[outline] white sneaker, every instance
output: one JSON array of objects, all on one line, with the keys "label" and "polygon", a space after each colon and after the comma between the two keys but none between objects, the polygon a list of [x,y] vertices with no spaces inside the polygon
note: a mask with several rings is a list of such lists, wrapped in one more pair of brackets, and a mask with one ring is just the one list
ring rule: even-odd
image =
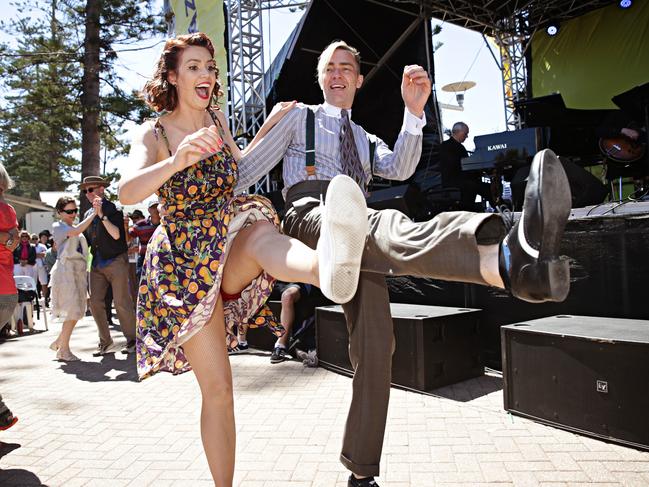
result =
[{"label": "white sneaker", "polygon": [[366,201],[363,193],[357,183],[349,177],[344,175],[339,175],[332,179],[328,187],[321,219],[320,237],[318,241],[317,248],[319,262],[320,288],[324,295],[333,302],[340,304],[350,301],[356,293],[360,271],[360,266],[368,231],[368,221]]}]

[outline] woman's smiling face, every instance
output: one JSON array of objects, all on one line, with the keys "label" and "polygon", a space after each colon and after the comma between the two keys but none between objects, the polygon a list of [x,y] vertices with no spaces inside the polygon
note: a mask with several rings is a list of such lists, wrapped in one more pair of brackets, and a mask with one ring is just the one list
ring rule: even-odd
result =
[{"label": "woman's smiling face", "polygon": [[178,67],[177,71],[168,73],[169,82],[175,85],[177,90],[179,103],[188,105],[198,109],[205,109],[211,104],[213,92],[216,85],[216,64],[210,53],[206,48],[198,46],[189,46],[182,51],[179,58]]}]

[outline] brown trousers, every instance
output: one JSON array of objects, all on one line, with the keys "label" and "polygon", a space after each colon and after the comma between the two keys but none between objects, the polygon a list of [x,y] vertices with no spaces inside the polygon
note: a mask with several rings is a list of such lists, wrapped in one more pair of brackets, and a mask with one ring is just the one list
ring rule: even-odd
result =
[{"label": "brown trousers", "polygon": [[109,285],[112,286],[113,299],[122,332],[128,341],[135,340],[135,330],[136,326],[135,309],[129,286],[129,264],[127,255],[125,252],[108,265],[102,268],[92,268],[90,275],[90,306],[93,317],[97,325],[100,345],[105,346],[112,343],[106,312],[105,298]]},{"label": "brown trousers", "polygon": [[[340,460],[350,471],[362,476],[378,476],[390,393],[392,358],[394,347],[393,325],[390,312],[386,275],[408,275],[471,283],[486,284],[480,274],[478,246],[499,243],[506,233],[501,218],[492,214],[478,214],[466,212],[451,212],[443,213],[426,222],[414,223],[405,215],[395,210],[376,211],[368,209],[369,232],[363,257],[357,293],[351,301],[343,305],[349,334],[349,355],[354,370],[352,399],[346,423]],[[307,181],[291,187],[287,196],[287,210],[282,229],[285,234],[298,239],[315,250],[320,230],[320,196],[326,192],[326,181]]]}]

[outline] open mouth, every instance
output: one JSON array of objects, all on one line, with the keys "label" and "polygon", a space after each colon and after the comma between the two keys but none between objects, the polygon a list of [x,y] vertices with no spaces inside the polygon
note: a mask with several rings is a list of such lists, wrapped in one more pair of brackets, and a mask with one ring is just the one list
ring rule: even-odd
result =
[{"label": "open mouth", "polygon": [[330,84],[330,89],[333,90],[344,90],[345,88],[345,86],[341,84],[332,84],[331,86]]},{"label": "open mouth", "polygon": [[195,90],[200,99],[206,100],[209,99],[210,90],[210,86],[206,83],[207,84],[201,84],[197,86],[196,86]]}]

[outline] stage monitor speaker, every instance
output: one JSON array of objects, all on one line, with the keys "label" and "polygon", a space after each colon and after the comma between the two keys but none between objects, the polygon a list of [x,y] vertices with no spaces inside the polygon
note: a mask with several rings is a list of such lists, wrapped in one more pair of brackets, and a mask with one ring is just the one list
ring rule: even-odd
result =
[{"label": "stage monitor speaker", "polygon": [[[478,331],[480,310],[473,309],[401,304],[390,304],[396,345],[392,362],[392,384],[425,392],[439,387],[482,375],[484,371],[482,360]],[[318,361],[324,367],[348,375],[353,373],[348,353],[348,333],[344,315],[341,306],[316,307],[316,341]]]},{"label": "stage monitor speaker", "polygon": [[[582,167],[564,158],[560,158],[562,165],[567,176],[571,192],[572,200],[572,208],[581,208],[587,206],[600,204],[604,201],[609,192],[608,188],[594,176]],[[529,172],[530,166],[526,166],[519,169],[515,174],[511,182],[512,196],[514,207],[517,211],[521,211],[524,198],[524,193]]]},{"label": "stage monitor speaker", "polygon": [[503,376],[504,380],[504,408],[512,413],[575,432],[643,449],[649,449],[649,338],[649,321],[581,316],[560,315],[501,327]]},{"label": "stage monitor speaker", "polygon": [[422,196],[416,185],[408,184],[381,189],[370,192],[367,201],[367,206],[375,210],[394,209],[402,212],[412,219],[417,220],[421,213],[422,209]]}]

